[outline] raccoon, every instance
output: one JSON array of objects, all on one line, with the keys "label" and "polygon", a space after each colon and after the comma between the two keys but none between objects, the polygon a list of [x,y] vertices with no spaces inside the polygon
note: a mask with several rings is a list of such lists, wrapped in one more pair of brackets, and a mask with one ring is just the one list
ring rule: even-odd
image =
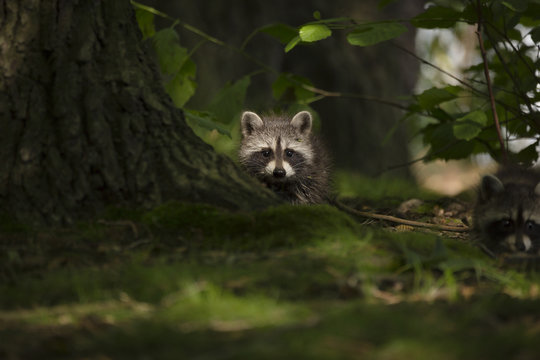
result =
[{"label": "raccoon", "polygon": [[500,170],[494,175],[487,175],[482,178],[478,193],[477,201],[473,214],[473,230],[483,244],[494,253],[513,252],[522,252],[538,254],[540,247],[540,174],[537,170],[509,167]]},{"label": "raccoon", "polygon": [[256,178],[281,197],[292,203],[301,204],[307,204],[322,203],[327,201],[329,182],[329,158],[320,140],[312,134],[312,115],[306,111],[299,112],[292,118],[285,116],[272,114],[262,118],[254,112],[243,112],[241,123],[242,140],[239,152],[239,161],[248,173]]}]

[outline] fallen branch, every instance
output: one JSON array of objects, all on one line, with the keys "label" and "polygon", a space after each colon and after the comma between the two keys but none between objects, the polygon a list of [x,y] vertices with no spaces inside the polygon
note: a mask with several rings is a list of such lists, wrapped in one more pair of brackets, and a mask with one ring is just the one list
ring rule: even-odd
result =
[{"label": "fallen branch", "polygon": [[415,227],[420,227],[427,228],[444,231],[461,232],[469,232],[469,227],[465,226],[456,226],[435,224],[416,221],[404,219],[389,215],[385,215],[371,212],[360,211],[350,207],[344,204],[337,200],[334,200],[332,203],[339,209],[348,213],[362,217],[367,218],[389,221],[395,223],[407,225]]}]

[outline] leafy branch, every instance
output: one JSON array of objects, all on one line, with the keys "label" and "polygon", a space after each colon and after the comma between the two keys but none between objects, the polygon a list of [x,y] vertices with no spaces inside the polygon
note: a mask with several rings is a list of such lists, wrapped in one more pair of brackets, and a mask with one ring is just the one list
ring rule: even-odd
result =
[{"label": "leafy branch", "polygon": [[[255,30],[245,39],[239,48],[208,34],[193,26],[179,19],[170,16],[160,11],[148,6],[132,1],[133,6],[137,9],[164,18],[173,22],[172,28],[177,25],[179,25],[186,30],[195,34],[202,38],[205,42],[209,42],[234,52],[242,56],[257,66],[263,71],[274,75],[283,78],[282,73],[253,56],[245,49],[247,45],[252,38],[259,33],[266,33],[276,38],[283,43],[286,44],[285,51],[293,50],[290,44],[296,45],[303,40],[316,41],[321,38],[320,30],[329,29],[327,26],[334,28],[345,28],[353,26],[351,19],[345,18],[327,19],[318,21],[322,25],[312,24],[305,26],[298,30],[283,24],[278,24],[266,25]],[[313,95],[309,96],[304,96],[298,100],[307,104],[321,99],[327,97],[340,97],[377,102],[400,109],[407,110],[406,106],[398,102],[373,96],[351,93],[330,91],[316,87],[309,82],[296,76],[286,76],[287,85],[297,89],[302,89]],[[345,25],[340,22],[351,22],[351,24]],[[373,23],[381,26],[385,23]],[[297,41],[293,39],[298,37]],[[302,35],[295,35],[298,33]]]},{"label": "leafy branch", "polygon": [[[133,1],[134,6],[146,21],[139,22],[145,38],[152,38],[154,43],[170,45],[174,37],[172,28],[178,26],[201,37],[201,42],[189,52],[176,43],[177,58],[161,61],[162,72],[169,75],[166,87],[178,106],[182,107],[195,91],[195,65],[189,58],[203,43],[211,43],[237,53],[258,67],[261,71],[277,76],[272,86],[274,98],[279,101],[286,90],[292,89],[296,103],[306,106],[323,98],[338,97],[377,102],[406,111],[404,119],[428,118],[429,122],[420,124],[419,133],[430,150],[422,160],[466,158],[474,154],[488,152],[494,159],[529,164],[538,159],[540,118],[537,105],[540,101],[538,69],[540,46],[525,45],[525,37],[530,36],[536,44],[540,42],[540,4],[533,0],[468,0],[460,9],[435,4],[410,20],[389,20],[374,22],[361,22],[348,17],[321,19],[320,14],[314,13],[315,20],[295,28],[284,24],[272,24],[259,27],[249,34],[239,47],[233,46],[190,25],[152,8]],[[346,40],[353,46],[364,47],[395,39],[408,31],[405,21],[419,29],[451,29],[464,24],[475,26],[481,62],[464,70],[468,78],[457,76],[397,44],[393,44],[409,55],[453,79],[458,85],[435,86],[411,97],[408,104],[367,95],[322,89],[314,85],[307,79],[297,75],[281,73],[245,50],[258,33],[268,34],[282,43],[286,53],[305,43],[312,43],[326,39],[338,31],[347,31]],[[206,129],[214,128],[223,133],[228,132],[225,126],[212,125],[217,121],[225,125],[233,123],[235,114],[229,103],[241,108],[251,74],[224,88],[208,108],[215,111],[225,104],[229,105],[229,111],[217,111],[221,118],[209,111],[201,112],[187,111],[188,117]],[[171,28],[155,32],[149,14],[163,17],[173,22]],[[512,152],[505,144],[515,139],[533,139],[525,148]],[[528,29],[526,35],[519,32],[524,26]],[[493,126],[487,121],[493,119]]]},{"label": "leafy branch", "polygon": [[487,57],[482,36],[482,24],[483,22],[481,0],[477,0],[477,4],[478,20],[476,33],[478,41],[483,62],[484,74],[486,81],[488,90],[492,113],[502,154],[503,160],[506,162],[508,159],[502,135],[501,130],[500,124],[497,112],[492,88]]}]

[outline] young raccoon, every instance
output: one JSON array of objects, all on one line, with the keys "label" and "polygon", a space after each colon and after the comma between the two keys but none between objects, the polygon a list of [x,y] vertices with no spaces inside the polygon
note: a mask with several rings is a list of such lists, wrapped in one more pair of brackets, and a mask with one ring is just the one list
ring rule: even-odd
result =
[{"label": "young raccoon", "polygon": [[524,252],[537,254],[540,249],[540,173],[534,170],[518,168],[503,168],[494,175],[486,175],[482,179],[478,194],[477,204],[474,209],[473,218],[473,230],[487,248],[496,253],[505,252]]},{"label": "young raccoon", "polygon": [[312,115],[306,111],[298,112],[292,119],[284,116],[270,115],[262,118],[252,112],[244,112],[241,120],[242,140],[239,152],[239,160],[248,173],[255,177],[280,196],[293,203],[320,203],[326,201],[328,192],[329,161],[321,143],[311,132],[312,124]]}]

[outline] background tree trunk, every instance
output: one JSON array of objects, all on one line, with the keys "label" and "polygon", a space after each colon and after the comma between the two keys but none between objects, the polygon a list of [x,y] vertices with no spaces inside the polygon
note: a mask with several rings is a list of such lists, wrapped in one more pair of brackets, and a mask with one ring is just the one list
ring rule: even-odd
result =
[{"label": "background tree trunk", "polygon": [[241,172],[230,160],[217,154],[193,134],[185,122],[181,111],[175,109],[163,89],[155,67],[141,47],[140,36],[129,1],[0,0],[0,208],[20,218],[32,219],[38,222],[69,222],[78,217],[95,214],[109,204],[152,205],[171,199],[206,202],[237,209],[260,207],[276,202],[275,197]]}]

